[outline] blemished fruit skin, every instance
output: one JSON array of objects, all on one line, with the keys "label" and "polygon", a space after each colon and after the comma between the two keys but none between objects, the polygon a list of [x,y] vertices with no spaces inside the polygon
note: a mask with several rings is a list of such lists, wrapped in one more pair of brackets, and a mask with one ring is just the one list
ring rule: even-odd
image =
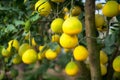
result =
[{"label": "blemished fruit skin", "polygon": [[35,10],[37,10],[40,14],[40,15],[44,16],[48,16],[49,15],[51,11],[51,7],[50,3],[46,0],[38,0],[40,1],[36,2],[35,6]]},{"label": "blemished fruit skin", "polygon": [[53,2],[64,2],[66,0],[50,0]]},{"label": "blemished fruit skin", "polygon": [[36,62],[38,57],[36,51],[33,49],[29,49],[27,50],[26,50],[22,56],[22,59],[23,63],[28,64],[32,64]]},{"label": "blemished fruit skin", "polygon": [[73,55],[75,59],[75,60],[79,61],[83,61],[87,59],[88,55],[88,51],[84,46],[80,45],[76,47],[75,48],[73,52]]},{"label": "blemished fruit skin", "polygon": [[77,75],[78,71],[79,73],[79,68],[77,64],[73,61],[69,61],[71,62],[68,62],[65,68],[65,70],[66,74],[70,76],[74,76]]},{"label": "blemished fruit skin", "polygon": [[107,67],[105,65],[101,64],[100,63],[101,71],[101,75],[104,76],[107,72]]},{"label": "blemished fruit skin", "polygon": [[50,26],[51,26],[51,30],[55,33],[62,33],[63,32],[62,29],[62,25],[64,21],[62,18],[57,18],[53,20]]},{"label": "blemished fruit skin", "polygon": [[57,52],[54,51],[50,49],[48,49],[45,54],[45,56],[48,60],[52,60],[56,59],[57,55]]},{"label": "blemished fruit skin", "polygon": [[74,6],[71,12],[72,16],[78,16],[82,11],[80,7],[78,6]]},{"label": "blemished fruit skin", "polygon": [[102,11],[102,12],[105,16],[109,17],[113,17],[118,15],[119,11],[119,4],[115,1],[109,1],[103,6]]},{"label": "blemished fruit skin", "polygon": [[108,62],[108,57],[106,53],[102,50],[100,50],[100,63],[105,64]]},{"label": "blemished fruit skin", "polygon": [[79,34],[82,30],[82,24],[78,18],[74,17],[70,17],[66,19],[63,24],[62,27],[63,32],[67,34],[72,35]]},{"label": "blemished fruit skin", "polygon": [[112,63],[114,71],[119,72],[120,72],[120,55],[118,56],[113,60],[113,65]]},{"label": "blemished fruit skin", "polygon": [[78,37],[75,35],[70,35],[63,33],[60,37],[60,44],[63,48],[67,48],[70,49],[76,47],[78,43]]}]

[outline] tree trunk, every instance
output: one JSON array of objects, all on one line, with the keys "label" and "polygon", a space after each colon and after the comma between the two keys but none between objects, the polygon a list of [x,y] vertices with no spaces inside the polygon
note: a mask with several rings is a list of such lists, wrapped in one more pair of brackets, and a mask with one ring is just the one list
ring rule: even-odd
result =
[{"label": "tree trunk", "polygon": [[90,66],[91,80],[101,80],[101,76],[100,65],[100,57],[98,56],[100,56],[98,47],[97,42],[97,38],[96,40],[97,36],[96,32],[97,30],[95,26],[95,0],[86,0],[85,7],[85,19],[86,33],[87,46],[89,53],[89,62]]}]

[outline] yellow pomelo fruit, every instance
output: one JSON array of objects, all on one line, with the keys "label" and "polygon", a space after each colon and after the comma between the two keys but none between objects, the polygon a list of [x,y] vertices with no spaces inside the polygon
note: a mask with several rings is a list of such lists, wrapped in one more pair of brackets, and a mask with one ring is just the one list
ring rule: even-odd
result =
[{"label": "yellow pomelo fruit", "polygon": [[87,59],[88,55],[88,51],[84,46],[80,45],[76,47],[75,48],[73,52],[73,55],[75,59],[75,60],[79,61],[83,61]]},{"label": "yellow pomelo fruit", "polygon": [[48,16],[49,15],[51,11],[51,7],[50,3],[46,0],[38,0],[40,1],[36,2],[35,6],[35,10],[37,10],[40,14],[40,15],[44,16]]},{"label": "yellow pomelo fruit", "polygon": [[42,60],[45,56],[45,54],[40,52],[38,54],[38,60]]},{"label": "yellow pomelo fruit", "polygon": [[54,35],[52,35],[52,39],[51,42],[58,42],[59,44],[59,40],[60,36],[56,34]]},{"label": "yellow pomelo fruit", "polygon": [[70,14],[69,13],[65,13],[64,18],[64,20],[68,19],[70,16]]},{"label": "yellow pomelo fruit", "polygon": [[105,65],[101,64],[100,63],[101,71],[101,75],[104,76],[107,72],[107,67]]},{"label": "yellow pomelo fruit", "polygon": [[119,15],[120,13],[120,3],[119,5]]},{"label": "yellow pomelo fruit", "polygon": [[102,27],[105,23],[105,20],[103,15],[99,14],[95,14],[95,24],[97,28],[98,28]]},{"label": "yellow pomelo fruit", "polygon": [[60,37],[60,45],[64,48],[68,48],[68,49],[76,47],[78,43],[78,37],[75,35],[70,35],[63,33]]},{"label": "yellow pomelo fruit", "polygon": [[120,79],[120,72],[116,72],[116,70],[113,75],[114,78]]},{"label": "yellow pomelo fruit", "polygon": [[71,62],[68,62],[65,68],[65,70],[66,74],[70,76],[74,76],[77,75],[78,71],[79,73],[79,68],[77,64],[73,61],[69,61]]},{"label": "yellow pomelo fruit", "polygon": [[63,32],[67,34],[72,35],[80,33],[82,30],[82,24],[78,18],[74,17],[70,17],[66,19],[63,24],[62,27]]},{"label": "yellow pomelo fruit", "polygon": [[102,12],[105,16],[109,17],[113,17],[118,15],[119,11],[119,4],[115,1],[109,1],[103,6],[102,11]]},{"label": "yellow pomelo fruit", "polygon": [[65,13],[69,12],[69,9],[66,7],[63,8],[63,13]]},{"label": "yellow pomelo fruit", "polygon": [[98,3],[97,2],[96,7],[99,11],[100,8],[101,10],[103,6],[102,3]]},{"label": "yellow pomelo fruit", "polygon": [[18,55],[15,55],[12,59],[12,63],[15,64],[19,64],[23,61],[22,60],[21,56],[17,54]]},{"label": "yellow pomelo fruit", "polygon": [[78,16],[82,11],[80,7],[78,6],[74,6],[71,12],[72,16]]},{"label": "yellow pomelo fruit", "polygon": [[18,53],[21,57],[25,51],[29,49],[30,49],[30,45],[27,43],[23,43],[20,47],[18,51]]},{"label": "yellow pomelo fruit", "polygon": [[36,46],[37,44],[34,38],[32,38],[32,46]]},{"label": "yellow pomelo fruit", "polygon": [[50,49],[48,49],[45,54],[45,56],[48,60],[52,60],[56,59],[57,55],[57,52],[54,51]]},{"label": "yellow pomelo fruit", "polygon": [[36,51],[33,49],[30,49],[26,50],[22,56],[22,61],[26,64],[31,64],[36,62],[38,57]]},{"label": "yellow pomelo fruit", "polygon": [[118,56],[114,59],[112,66],[113,64],[113,68],[116,72],[120,72],[120,55]]},{"label": "yellow pomelo fruit", "polygon": [[40,51],[45,47],[41,45],[40,45],[39,47],[39,51]]},{"label": "yellow pomelo fruit", "polygon": [[64,0],[50,0],[53,2],[64,2]]},{"label": "yellow pomelo fruit", "polygon": [[17,51],[19,48],[19,44],[18,40],[14,39],[15,40],[10,40],[8,43],[8,47],[7,49],[10,53],[13,46]]},{"label": "yellow pomelo fruit", "polygon": [[100,50],[100,63],[105,64],[108,62],[108,57],[106,53],[102,50]]},{"label": "yellow pomelo fruit", "polygon": [[[45,52],[46,52],[46,50],[45,51],[42,51],[45,46],[43,46],[41,45],[39,46],[38,60],[42,60],[45,57]],[[41,51],[42,51],[42,52]]]},{"label": "yellow pomelo fruit", "polygon": [[7,49],[3,48],[1,54],[3,55],[1,56],[7,57],[11,56],[11,54]]},{"label": "yellow pomelo fruit", "polygon": [[57,18],[53,20],[50,26],[51,26],[51,30],[55,33],[61,33],[62,31],[62,25],[64,21],[62,18]]}]

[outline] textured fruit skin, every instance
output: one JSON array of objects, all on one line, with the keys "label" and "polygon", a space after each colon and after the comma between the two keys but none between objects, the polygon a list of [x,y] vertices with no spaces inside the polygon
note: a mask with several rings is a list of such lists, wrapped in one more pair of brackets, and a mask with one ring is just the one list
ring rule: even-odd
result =
[{"label": "textured fruit skin", "polygon": [[116,57],[113,62],[113,68],[116,72],[120,72],[120,55]]},{"label": "textured fruit skin", "polygon": [[36,62],[37,60],[37,54],[35,50],[33,49],[30,49],[26,50],[24,54],[22,56],[22,61],[26,64],[31,64]]},{"label": "textured fruit skin", "polygon": [[25,51],[30,48],[29,44],[27,43],[23,43],[20,47],[18,51],[18,53],[21,57]]},{"label": "textured fruit skin", "polygon": [[80,33],[82,30],[82,24],[79,20],[78,18],[74,17],[70,17],[66,19],[63,24],[62,27],[63,32],[70,35],[74,35]]},{"label": "textured fruit skin", "polygon": [[45,57],[49,60],[54,60],[57,56],[57,52],[54,51],[50,49],[48,49],[45,54]]},{"label": "textured fruit skin", "polygon": [[97,28],[98,28],[102,27],[105,23],[105,20],[103,15],[99,14],[95,14],[95,24]]},{"label": "textured fruit skin", "polygon": [[83,61],[87,59],[88,55],[88,51],[84,46],[80,45],[76,47],[75,48],[73,52],[73,55],[75,59],[75,60],[79,61]]},{"label": "textured fruit skin", "polygon": [[75,47],[76,45],[77,47],[78,41],[78,37],[75,35],[70,35],[63,33],[60,37],[60,44],[62,47],[70,49]]},{"label": "textured fruit skin", "polygon": [[48,16],[49,15],[51,11],[51,7],[50,3],[46,0],[38,0],[40,1],[36,2],[35,6],[35,10],[37,10],[40,14],[40,15],[44,16]]},{"label": "textured fruit skin", "polygon": [[105,16],[110,17],[117,16],[119,12],[119,4],[115,1],[109,1],[103,6],[102,11],[102,12]]},{"label": "textured fruit skin", "polygon": [[77,16],[82,12],[80,7],[78,6],[74,6],[71,12],[72,16]]},{"label": "textured fruit skin", "polygon": [[107,72],[107,67],[105,65],[101,64],[100,63],[101,71],[101,75],[104,76]]},{"label": "textured fruit skin", "polygon": [[79,71],[79,67],[78,66],[74,61],[70,61],[69,64],[68,62],[65,68],[65,71],[67,75],[71,76],[75,76]]},{"label": "textured fruit skin", "polygon": [[57,18],[53,20],[50,26],[51,26],[51,30],[55,33],[59,33],[63,32],[62,29],[62,25],[64,21],[62,18]]},{"label": "textured fruit skin", "polygon": [[106,53],[104,51],[100,50],[100,63],[105,64],[108,62],[108,57]]}]

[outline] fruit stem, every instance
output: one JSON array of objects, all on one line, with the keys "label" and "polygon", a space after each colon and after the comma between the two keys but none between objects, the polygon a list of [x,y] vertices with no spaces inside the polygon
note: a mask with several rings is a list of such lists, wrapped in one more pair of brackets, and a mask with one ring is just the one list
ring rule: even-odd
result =
[{"label": "fruit stem", "polygon": [[31,47],[31,32],[29,30],[29,44]]},{"label": "fruit stem", "polygon": [[59,12],[59,3],[57,3],[57,12],[56,16],[59,17],[59,14],[58,16]]},{"label": "fruit stem", "polygon": [[71,61],[73,61],[73,58],[71,58]]},{"label": "fruit stem", "polygon": [[109,34],[110,23],[111,17],[107,17],[108,22],[107,25],[108,23],[107,30],[106,36],[110,35]]},{"label": "fruit stem", "polygon": [[72,11],[74,4],[74,0],[71,0],[71,5],[70,14],[70,18],[72,15]]}]

